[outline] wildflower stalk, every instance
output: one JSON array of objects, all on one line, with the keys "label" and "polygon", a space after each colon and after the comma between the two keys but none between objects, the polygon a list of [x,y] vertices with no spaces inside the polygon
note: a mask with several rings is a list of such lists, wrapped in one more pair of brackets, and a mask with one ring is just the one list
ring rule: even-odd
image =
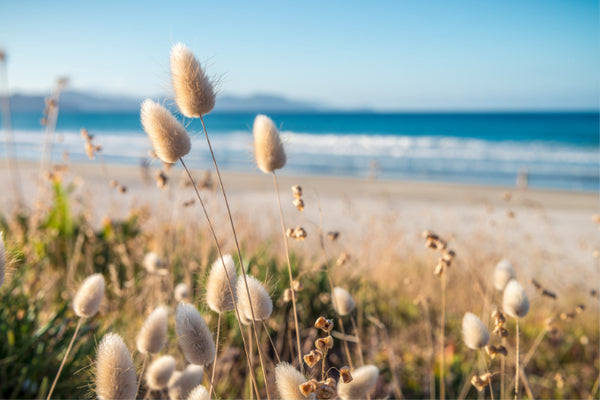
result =
[{"label": "wildflower stalk", "polygon": [[441,356],[440,379],[440,399],[445,399],[445,331],[446,309],[446,271],[443,271],[441,278],[441,306],[440,329],[440,346]]},{"label": "wildflower stalk", "polygon": [[519,330],[519,320],[517,317],[516,322],[516,356],[515,377],[515,381],[514,398],[515,400],[518,398],[519,388],[519,365],[520,361],[519,348],[520,344],[519,335],[520,337]]},{"label": "wildflower stalk", "polygon": [[139,378],[136,390],[136,399],[137,397],[137,393],[139,393],[139,391],[144,374],[148,358],[148,353],[145,353],[143,356],[144,359],[143,360],[142,367],[139,374]]}]

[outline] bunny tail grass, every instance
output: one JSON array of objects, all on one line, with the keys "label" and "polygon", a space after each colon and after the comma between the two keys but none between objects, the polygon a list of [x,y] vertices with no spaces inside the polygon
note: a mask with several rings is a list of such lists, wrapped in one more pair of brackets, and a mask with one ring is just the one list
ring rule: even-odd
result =
[{"label": "bunny tail grass", "polygon": [[207,365],[214,359],[215,351],[215,345],[210,332],[204,320],[194,305],[187,303],[181,303],[177,306],[176,315],[176,330],[180,345],[186,359],[191,363],[199,365]]},{"label": "bunny tail grass", "polygon": [[197,118],[210,112],[213,108],[215,104],[215,95],[212,84],[206,75],[200,64],[189,49],[183,43],[178,43],[173,46],[170,56],[170,62],[172,82],[175,93],[175,101],[182,114],[189,118]]},{"label": "bunny tail grass", "polygon": [[155,152],[159,159],[166,163],[175,163],[180,158],[188,154],[191,148],[191,142],[188,134],[183,126],[166,108],[159,104],[147,99],[142,103],[140,116],[144,130],[150,138]]},{"label": "bunny tail grass", "polygon": [[73,308],[76,315],[82,318],[88,318],[94,316],[99,311],[100,305],[104,296],[105,288],[105,281],[102,274],[94,274],[85,279],[75,296],[73,302]]},{"label": "bunny tail grass", "polygon": [[108,333],[102,340],[98,348],[96,364],[96,393],[99,399],[103,400],[120,399],[134,399],[136,395],[136,371],[130,354],[125,344],[119,335],[112,333]]}]

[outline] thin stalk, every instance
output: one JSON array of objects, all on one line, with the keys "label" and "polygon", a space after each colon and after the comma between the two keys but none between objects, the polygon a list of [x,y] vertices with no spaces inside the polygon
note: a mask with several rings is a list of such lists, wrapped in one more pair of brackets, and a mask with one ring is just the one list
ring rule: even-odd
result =
[{"label": "thin stalk", "polygon": [[357,344],[359,355],[359,357],[361,365],[365,365],[363,355],[362,347],[358,329],[356,322],[352,314],[350,317],[351,321],[357,340]]},{"label": "thin stalk", "polygon": [[267,394],[267,398],[270,399],[267,376],[259,343],[259,338],[254,316],[254,310],[247,281],[243,260],[234,224],[232,215],[226,193],[218,166],[214,154],[204,121],[202,116],[199,116],[213,162],[221,190],[225,203],[230,224],[232,231],[244,282],[249,302],[252,318],[252,322],[251,320],[256,341],[257,341],[259,358],[265,382],[265,386]]},{"label": "thin stalk", "polygon": [[519,347],[520,343],[519,342],[519,320],[517,317],[516,322],[516,357],[515,380],[514,399],[517,400],[518,396],[519,388],[519,362],[520,364]]},{"label": "thin stalk", "polygon": [[[212,368],[211,377],[211,382],[214,381],[218,353],[219,345],[220,334],[221,322],[221,317],[222,317],[221,313],[218,313],[217,328],[216,338],[215,345],[215,355]],[[211,389],[209,393],[209,399],[212,398],[212,395],[214,387],[211,384]]]},{"label": "thin stalk", "polygon": [[530,349],[523,358],[522,365],[523,368],[525,368],[533,356],[538,347],[541,343],[547,332],[547,329],[545,329],[539,333],[534,342],[534,343]]},{"label": "thin stalk", "polygon": [[[240,320],[239,308],[238,307],[236,297],[230,283],[230,280],[228,272],[223,260],[222,252],[211,221],[209,217],[204,203],[200,195],[197,187],[189,171],[182,158],[180,157],[179,159],[187,174],[191,182],[200,203],[206,219],[208,223],[211,234],[215,242],[220,259],[226,275],[229,290],[233,301],[239,329],[247,359],[250,368],[248,347],[246,341],[246,340]],[[251,378],[258,397],[258,388],[254,372],[250,367]]]},{"label": "thin stalk", "polygon": [[279,214],[286,256],[288,271],[290,288],[292,299],[292,303],[294,315],[294,319],[296,335],[296,340],[298,355],[298,362],[299,362],[302,374],[304,373],[304,368],[302,360],[302,352],[301,348],[298,318],[296,303],[296,296],[295,291],[293,288],[293,279],[287,236],[285,230],[285,226],[278,184],[276,173],[272,172],[274,188],[275,190],[279,208]]},{"label": "thin stalk", "polygon": [[51,387],[46,400],[50,400],[51,397],[60,375],[65,364],[67,358],[71,350],[80,328],[83,320],[83,318],[79,318],[75,331],[66,352],[64,356],[58,371],[53,383]]},{"label": "thin stalk", "polygon": [[431,361],[430,359],[431,365],[429,380],[429,388],[430,400],[434,400],[436,397],[435,378],[434,374],[435,356],[435,350],[433,338],[433,331],[432,327],[428,304],[424,298],[420,303],[421,303],[425,316],[425,324],[427,340],[428,345],[430,353]]},{"label": "thin stalk", "polygon": [[445,331],[446,309],[446,271],[443,271],[441,278],[441,307],[440,330],[440,346],[441,356],[440,379],[440,399],[445,399]]},{"label": "thin stalk", "polygon": [[[322,227],[322,211],[320,201],[318,198],[319,222],[318,230],[319,240],[320,246],[324,261],[325,265],[325,270],[328,281],[330,287],[330,291],[331,297],[335,310],[338,310],[337,301],[334,295],[334,285],[333,281],[329,272],[330,268],[329,263],[329,259],[325,248]],[[348,345],[347,340],[344,339],[343,342],[346,355],[350,369],[354,370],[351,356]],[[345,330],[341,316],[338,315],[338,323],[340,327],[340,331],[345,338],[346,335]]]},{"label": "thin stalk", "polygon": [[[249,344],[249,356],[250,368],[254,369],[254,359],[253,338],[251,329],[249,324],[248,326]],[[251,391],[250,396],[250,400],[253,400],[253,395]],[[258,395],[256,399],[259,399]]]},{"label": "thin stalk", "polygon": [[[500,395],[502,399],[506,399],[505,382],[506,378],[505,377],[506,361],[505,356],[501,356],[501,384]],[[506,339],[502,337],[502,342],[503,346],[507,347]]]},{"label": "thin stalk", "polygon": [[136,399],[140,389],[143,376],[144,372],[148,358],[148,357],[147,353],[143,355],[144,360],[143,361],[141,371],[140,371],[138,383],[136,391]]},{"label": "thin stalk", "polygon": [[[485,360],[484,354],[482,349],[479,350],[480,356],[480,358],[483,365],[486,373],[489,374],[489,370],[487,364]],[[492,388],[491,377],[488,381],[488,385],[489,387],[491,400],[494,400],[493,387]]]},{"label": "thin stalk", "polygon": [[281,361],[277,348],[272,339],[269,333],[266,325],[264,321],[262,321],[262,324],[268,338],[272,347],[278,362],[279,363],[281,363]]}]

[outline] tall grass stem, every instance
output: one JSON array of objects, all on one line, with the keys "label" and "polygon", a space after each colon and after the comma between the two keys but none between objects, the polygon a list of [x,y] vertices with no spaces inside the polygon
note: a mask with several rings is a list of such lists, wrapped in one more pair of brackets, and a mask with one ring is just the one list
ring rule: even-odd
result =
[{"label": "tall grass stem", "polygon": [[55,378],[49,392],[46,400],[50,400],[53,392],[58,380],[64,366],[67,358],[71,350],[80,328],[83,320],[83,318],[79,318],[75,331],[67,349]]}]

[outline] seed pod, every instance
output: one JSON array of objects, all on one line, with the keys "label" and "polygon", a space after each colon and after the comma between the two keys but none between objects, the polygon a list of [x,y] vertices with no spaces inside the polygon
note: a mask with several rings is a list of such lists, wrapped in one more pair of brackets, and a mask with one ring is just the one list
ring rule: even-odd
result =
[{"label": "seed pod", "polygon": [[310,353],[303,356],[303,358],[307,365],[312,368],[312,367],[322,359],[323,355],[323,354],[320,350],[316,350],[312,349]]},{"label": "seed pod", "polygon": [[328,336],[324,338],[320,338],[315,341],[315,347],[319,350],[324,353],[328,351],[329,349],[333,348],[333,338],[330,336]]},{"label": "seed pod", "polygon": [[344,383],[350,383],[353,379],[349,367],[345,366],[340,369],[340,378],[343,384]]},{"label": "seed pod", "polygon": [[333,320],[329,320],[324,318],[325,317],[320,316],[316,321],[314,325],[315,327],[324,331],[325,332],[330,333],[333,328],[334,324]]}]

